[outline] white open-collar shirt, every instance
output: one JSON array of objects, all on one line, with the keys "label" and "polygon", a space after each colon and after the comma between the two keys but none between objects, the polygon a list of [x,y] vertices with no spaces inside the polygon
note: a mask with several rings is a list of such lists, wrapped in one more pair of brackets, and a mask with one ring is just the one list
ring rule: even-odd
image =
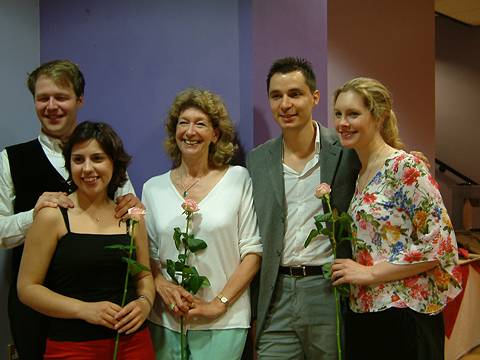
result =
[{"label": "white open-collar shirt", "polygon": [[284,239],[284,247],[281,262],[282,266],[311,265],[310,266],[326,264],[332,261],[332,251],[329,239],[323,235],[318,236],[305,248],[304,243],[310,232],[315,226],[313,216],[323,213],[322,201],[318,199],[314,196],[315,189],[320,183],[320,172],[321,172],[319,160],[320,156],[320,133],[318,124],[314,121],[316,134],[315,143],[315,154],[311,160],[307,163],[302,171],[298,172],[283,163],[285,193],[287,213],[286,229]]}]

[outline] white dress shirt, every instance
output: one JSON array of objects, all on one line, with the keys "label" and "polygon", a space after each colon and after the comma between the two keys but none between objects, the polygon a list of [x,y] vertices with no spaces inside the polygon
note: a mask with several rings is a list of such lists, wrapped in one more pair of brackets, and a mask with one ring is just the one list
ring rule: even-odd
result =
[{"label": "white dress shirt", "polygon": [[322,201],[318,199],[314,196],[315,189],[320,183],[320,165],[319,161],[320,143],[320,136],[318,124],[314,121],[316,134],[315,145],[315,155],[305,166],[302,172],[299,173],[284,164],[284,179],[287,215],[286,229],[284,239],[284,246],[281,264],[284,266],[307,265],[322,265],[333,261],[332,250],[328,237],[324,235],[320,235],[311,241],[307,248],[304,247],[304,243],[310,232],[315,226],[313,216],[323,213]]},{"label": "white dress shirt", "polygon": [[[14,214],[15,191],[11,175],[7,150],[4,148],[0,154],[0,247],[9,248],[17,246],[23,243],[25,235],[33,220],[33,209],[27,211]],[[60,140],[49,137],[42,132],[38,137],[39,142],[49,161],[66,181],[68,178],[68,172],[65,167],[65,163],[60,145]],[[116,195],[117,196],[135,192],[129,179],[125,185],[117,190]]]}]

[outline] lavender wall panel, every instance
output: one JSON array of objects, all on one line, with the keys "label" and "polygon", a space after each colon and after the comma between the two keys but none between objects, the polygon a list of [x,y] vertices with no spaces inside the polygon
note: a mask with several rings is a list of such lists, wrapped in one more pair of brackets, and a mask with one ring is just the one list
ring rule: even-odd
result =
[{"label": "lavender wall panel", "polygon": [[242,144],[248,149],[252,146],[253,121],[251,108],[249,51],[251,38],[248,34],[250,11],[249,1],[226,0],[205,0],[201,2],[193,0],[167,1],[145,0],[138,1],[90,0],[75,3],[56,0],[41,3],[41,62],[56,58],[69,58],[79,63],[86,76],[87,84],[84,109],[80,114],[80,119],[98,119],[111,122],[124,139],[127,149],[135,157],[129,171],[138,192],[146,179],[168,169],[171,163],[163,150],[163,121],[176,92],[190,86],[204,87],[222,95],[238,128]]}]

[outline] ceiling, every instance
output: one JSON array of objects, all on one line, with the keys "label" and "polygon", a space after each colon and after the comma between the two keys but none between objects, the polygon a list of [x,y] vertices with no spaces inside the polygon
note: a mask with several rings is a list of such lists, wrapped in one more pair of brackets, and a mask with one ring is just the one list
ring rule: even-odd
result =
[{"label": "ceiling", "polygon": [[480,26],[480,0],[435,0],[435,10],[436,12],[466,24],[474,26]]}]

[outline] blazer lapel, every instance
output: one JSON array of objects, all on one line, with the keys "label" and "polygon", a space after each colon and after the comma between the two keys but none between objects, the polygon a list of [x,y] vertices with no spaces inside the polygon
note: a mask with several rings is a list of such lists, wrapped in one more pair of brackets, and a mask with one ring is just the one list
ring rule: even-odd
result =
[{"label": "blazer lapel", "polygon": [[278,137],[273,141],[272,145],[267,153],[267,162],[265,165],[268,169],[272,190],[279,205],[283,210],[284,206],[284,196],[285,192],[284,187],[283,166],[282,159],[282,137]]},{"label": "blazer lapel", "polygon": [[330,142],[321,134],[320,155],[321,182],[326,183],[330,185],[332,184],[335,176],[337,167],[340,159],[341,149],[338,145],[335,145]]}]

